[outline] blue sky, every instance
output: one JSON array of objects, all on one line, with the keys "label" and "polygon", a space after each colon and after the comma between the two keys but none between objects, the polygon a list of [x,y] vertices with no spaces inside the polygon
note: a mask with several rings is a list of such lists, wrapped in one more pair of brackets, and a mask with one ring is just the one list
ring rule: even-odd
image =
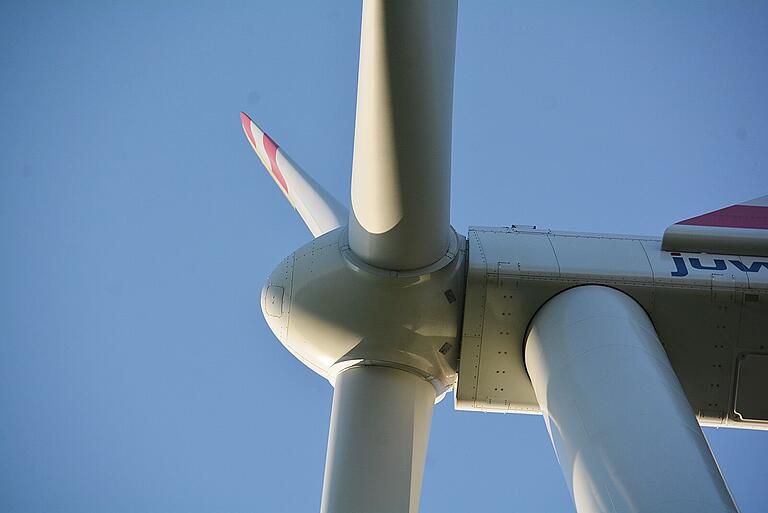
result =
[{"label": "blue sky", "polygon": [[[283,257],[311,237],[264,171],[242,134],[237,112],[246,110],[289,154],[342,201],[348,204],[360,15],[359,2],[84,2],[0,4],[0,284],[0,505],[3,512],[293,512],[318,510],[332,388],[294,359],[271,335],[258,308],[261,283]],[[637,4],[549,2],[526,7],[514,2],[465,1],[460,4],[455,87],[452,222],[464,234],[468,225],[536,224],[556,229],[660,235],[668,223],[768,193],[768,4],[755,2],[664,2]],[[454,412],[451,396],[436,407],[422,498],[422,512],[572,512],[572,507],[541,417]],[[768,503],[768,432],[705,430],[741,511],[757,513]]]}]

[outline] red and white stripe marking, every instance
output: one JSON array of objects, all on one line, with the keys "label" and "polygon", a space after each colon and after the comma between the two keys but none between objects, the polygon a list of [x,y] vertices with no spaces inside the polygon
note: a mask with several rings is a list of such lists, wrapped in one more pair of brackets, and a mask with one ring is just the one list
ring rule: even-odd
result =
[{"label": "red and white stripe marking", "polygon": [[768,196],[764,196],[744,203],[730,206],[722,209],[698,216],[676,223],[678,225],[730,228],[768,229]]},{"label": "red and white stripe marking", "polygon": [[264,165],[277,185],[291,205],[299,214],[315,237],[326,233],[346,223],[349,215],[345,207],[338,203],[338,201],[298,167],[278,145],[245,114],[241,112],[240,116],[243,129],[247,138],[253,149]]},{"label": "red and white stripe marking", "polygon": [[681,221],[667,228],[663,236],[662,249],[667,251],[700,252],[715,254],[759,256],[768,256],[768,195],[750,201],[728,207]]},{"label": "red and white stripe marking", "polygon": [[290,199],[288,187],[286,180],[277,162],[277,155],[279,146],[248,117],[245,113],[241,112],[240,115],[243,129],[252,147],[285,195]]}]

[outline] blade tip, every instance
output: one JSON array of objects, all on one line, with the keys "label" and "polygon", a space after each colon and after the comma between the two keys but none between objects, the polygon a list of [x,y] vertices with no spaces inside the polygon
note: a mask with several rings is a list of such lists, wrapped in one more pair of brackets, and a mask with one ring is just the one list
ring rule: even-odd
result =
[{"label": "blade tip", "polygon": [[247,114],[241,111],[240,113],[240,117],[242,125],[245,127],[249,126],[252,121]]}]

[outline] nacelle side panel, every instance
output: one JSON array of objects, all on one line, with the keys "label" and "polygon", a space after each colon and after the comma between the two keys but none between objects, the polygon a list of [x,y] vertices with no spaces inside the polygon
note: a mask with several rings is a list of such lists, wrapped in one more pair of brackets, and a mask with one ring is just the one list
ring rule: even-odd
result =
[{"label": "nacelle side panel", "polygon": [[455,397],[456,409],[498,412],[538,413],[539,409],[524,363],[523,352],[527,329],[534,314],[551,297],[571,287],[588,284],[598,284],[613,287],[633,297],[649,314],[700,423],[710,425],[768,429],[768,419],[745,418],[734,411],[734,398],[738,395],[744,404],[753,404],[755,394],[765,395],[766,390],[756,390],[754,371],[746,378],[738,379],[739,363],[750,354],[768,354],[768,264],[757,258],[721,255],[673,253],[662,251],[660,240],[648,237],[561,232],[532,228],[502,228],[471,227],[468,234],[469,251],[467,285],[458,382]]}]

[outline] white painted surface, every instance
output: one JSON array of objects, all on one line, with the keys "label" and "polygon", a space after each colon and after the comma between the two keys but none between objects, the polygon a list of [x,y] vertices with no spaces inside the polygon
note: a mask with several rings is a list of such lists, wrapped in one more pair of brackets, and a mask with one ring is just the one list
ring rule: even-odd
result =
[{"label": "white painted surface", "polygon": [[278,146],[275,151],[273,163],[265,145],[265,137],[271,140],[247,115],[241,113],[241,121],[247,137],[253,149],[278,187],[289,202],[299,214],[313,236],[317,237],[346,224],[349,216],[346,208],[297,164]]},{"label": "white painted surface", "polygon": [[285,177],[294,206],[313,235],[317,237],[346,224],[348,220],[348,212],[346,208],[288,157],[282,150],[278,149],[276,153],[276,160]]},{"label": "white painted surface", "polygon": [[435,393],[435,388],[422,378],[411,373],[388,367],[361,366],[345,370],[337,377],[334,393],[322,497],[321,513],[415,513],[418,508]]},{"label": "white painted surface", "polygon": [[[523,359],[524,340],[532,318],[541,306],[558,293],[575,286],[595,284],[605,285],[626,293],[641,305],[650,316],[676,374],[701,425],[758,429],[768,429],[768,418],[746,421],[734,413],[733,402],[737,363],[743,355],[768,354],[768,345],[764,335],[768,330],[768,264],[765,259],[731,255],[672,254],[662,250],[658,238],[625,235],[561,232],[544,229],[495,227],[472,227],[469,231],[467,289],[464,308],[459,377],[455,397],[457,409],[496,412],[538,413],[539,408]],[[741,398],[759,400],[766,392],[744,383],[740,390]]]},{"label": "white painted surface", "polygon": [[768,256],[768,230],[762,229],[721,227],[713,226],[703,226],[676,224],[668,227],[665,231],[663,237],[663,248],[668,251],[704,252],[718,254],[731,254]]},{"label": "white painted surface", "polygon": [[[360,361],[404,368],[433,380],[443,389],[451,388],[455,382],[458,353],[458,335],[464,284],[465,240],[452,232],[452,243],[440,262],[422,274],[399,273],[370,267],[355,256],[347,245],[346,230],[340,229],[321,236],[308,243],[281,262],[266,282],[262,295],[262,308],[269,326],[284,346],[303,363],[333,383],[338,369]],[[284,290],[279,310],[272,302],[275,286]]]},{"label": "white painted surface", "polygon": [[534,317],[525,350],[527,368],[565,478],[579,513],[615,512],[676,512],[680,513],[733,512],[737,510],[695,417],[646,313],[632,298],[614,289],[598,286],[583,286],[570,289],[554,297]]},{"label": "white painted surface", "polygon": [[450,181],[453,81],[457,7],[457,0],[425,0],[417,2],[388,2],[384,0],[366,0],[363,4],[359,74],[351,191],[350,246],[359,257],[371,265],[386,269],[409,270],[427,266],[441,258],[448,245],[450,230]]}]

